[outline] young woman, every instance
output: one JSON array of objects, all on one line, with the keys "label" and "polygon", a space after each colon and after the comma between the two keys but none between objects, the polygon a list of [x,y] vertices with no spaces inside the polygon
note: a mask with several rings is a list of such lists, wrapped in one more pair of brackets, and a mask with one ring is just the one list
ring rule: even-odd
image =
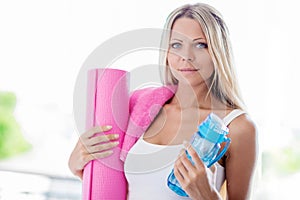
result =
[{"label": "young woman", "polygon": [[[257,153],[256,127],[244,110],[244,106],[238,88],[234,71],[232,52],[227,28],[219,12],[208,5],[199,3],[192,5],[185,5],[175,10],[169,15],[165,27],[165,33],[162,39],[162,49],[167,50],[160,52],[160,63],[164,68],[165,78],[164,82],[166,86],[176,86],[175,92],[164,104],[144,133],[130,149],[124,163],[125,174],[128,182],[128,199],[221,199],[221,186],[228,199],[245,199],[249,198]],[[182,145],[184,141],[188,141],[195,132],[197,127],[211,112],[217,114],[229,128],[229,136],[232,142],[224,157],[209,169],[205,166],[192,147]],[[92,137],[95,133],[108,130],[105,125],[91,129],[82,135],[70,157],[69,164],[70,168],[75,175],[82,177],[82,171],[86,163],[93,159],[99,159],[111,155],[111,149],[116,146],[117,134],[102,136]],[[167,178],[172,168],[177,179],[189,197],[182,197],[177,195],[166,186]],[[185,154],[181,151],[183,147],[187,149],[195,163],[193,166]]]}]

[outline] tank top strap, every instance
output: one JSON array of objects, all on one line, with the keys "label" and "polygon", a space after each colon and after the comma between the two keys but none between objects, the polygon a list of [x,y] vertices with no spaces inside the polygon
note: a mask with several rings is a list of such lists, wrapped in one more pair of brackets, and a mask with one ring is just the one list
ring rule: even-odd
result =
[{"label": "tank top strap", "polygon": [[223,118],[223,121],[226,126],[228,126],[231,122],[233,120],[237,117],[247,112],[240,109],[235,109],[233,110],[227,115]]}]

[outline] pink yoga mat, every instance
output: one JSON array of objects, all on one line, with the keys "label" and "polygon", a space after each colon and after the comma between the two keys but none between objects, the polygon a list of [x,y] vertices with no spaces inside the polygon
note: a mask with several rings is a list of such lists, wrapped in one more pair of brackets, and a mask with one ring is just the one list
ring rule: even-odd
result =
[{"label": "pink yoga mat", "polygon": [[127,184],[123,169],[123,163],[120,159],[120,152],[127,126],[129,115],[129,91],[128,87],[129,83],[129,73],[125,71],[116,69],[93,69],[88,71],[88,86],[86,127],[87,130],[96,125],[112,125],[112,129],[110,131],[104,132],[104,134],[111,133],[120,133],[119,142],[119,146],[113,149],[114,153],[109,157],[104,159],[94,160],[90,162],[85,166],[83,176],[83,200],[121,200],[126,199]]}]

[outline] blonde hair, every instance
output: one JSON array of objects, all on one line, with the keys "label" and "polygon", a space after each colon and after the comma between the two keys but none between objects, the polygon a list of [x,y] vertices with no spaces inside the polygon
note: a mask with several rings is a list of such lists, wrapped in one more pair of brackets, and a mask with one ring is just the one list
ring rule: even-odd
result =
[{"label": "blonde hair", "polygon": [[192,5],[188,4],[180,7],[171,12],[166,21],[162,36],[161,43],[159,63],[163,70],[161,74],[165,85],[175,85],[179,82],[172,74],[167,62],[167,56],[172,27],[174,23],[178,18],[182,18],[184,17],[193,19],[198,21],[207,40],[208,50],[214,65],[214,73],[212,74],[211,81],[206,97],[211,93],[220,101],[229,107],[235,109],[237,108],[244,109],[244,104],[239,91],[233,64],[233,56],[227,27],[220,13],[214,8],[206,4],[200,3]]}]

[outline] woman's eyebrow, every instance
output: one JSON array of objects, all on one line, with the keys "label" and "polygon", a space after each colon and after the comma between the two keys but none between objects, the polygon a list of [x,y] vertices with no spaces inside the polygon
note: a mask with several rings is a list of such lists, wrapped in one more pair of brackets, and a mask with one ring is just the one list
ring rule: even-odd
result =
[{"label": "woman's eyebrow", "polygon": [[[191,41],[201,40],[205,40],[205,38],[199,37],[200,38],[196,38]],[[177,40],[181,42],[183,42],[183,40],[175,38],[171,38],[171,40]]]},{"label": "woman's eyebrow", "polygon": [[181,42],[182,42],[184,41],[176,38],[171,38],[171,40],[177,40]]},{"label": "woman's eyebrow", "polygon": [[205,38],[200,37],[198,38],[193,39],[193,41],[199,40],[203,39],[201,40],[205,40]]}]

